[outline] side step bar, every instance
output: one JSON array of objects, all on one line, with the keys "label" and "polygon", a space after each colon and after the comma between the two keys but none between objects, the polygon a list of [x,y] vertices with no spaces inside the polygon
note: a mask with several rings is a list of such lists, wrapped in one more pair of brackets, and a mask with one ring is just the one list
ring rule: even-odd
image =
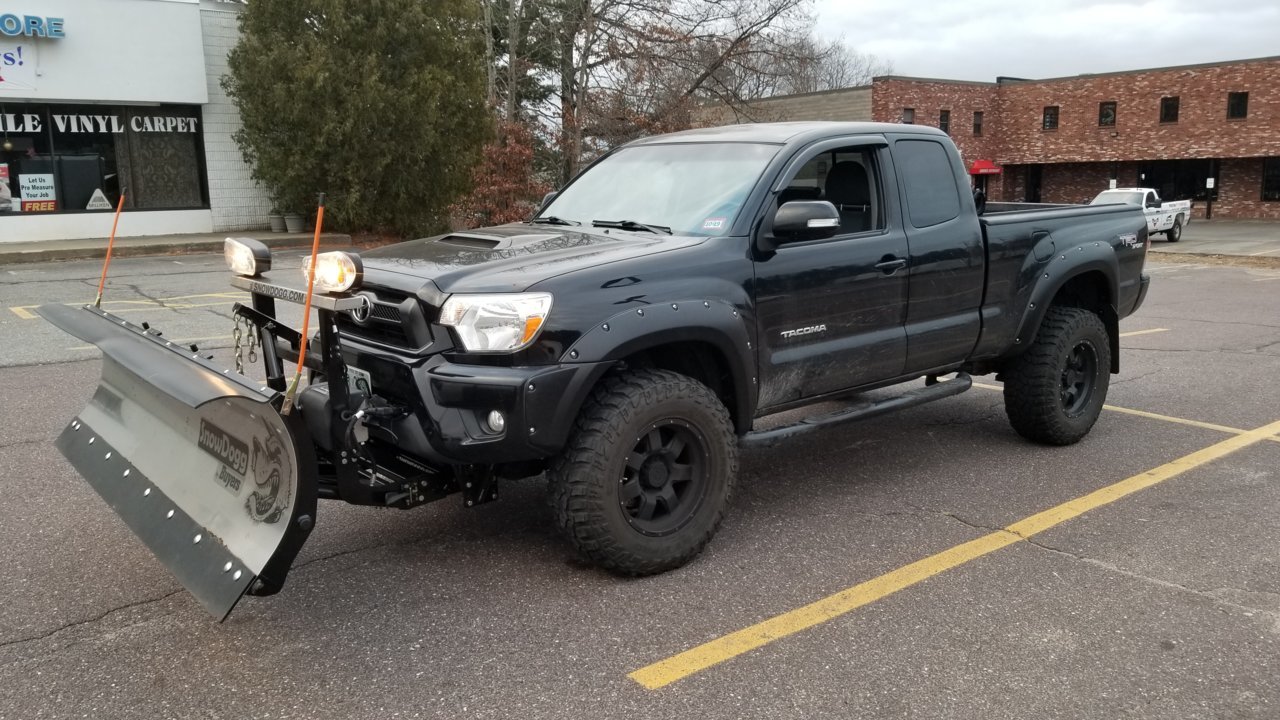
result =
[{"label": "side step bar", "polygon": [[928,382],[926,386],[913,389],[897,396],[874,401],[860,401],[848,407],[826,414],[809,417],[795,423],[766,430],[749,432],[739,440],[742,447],[766,447],[791,438],[844,423],[875,417],[890,412],[908,408],[960,394],[970,389],[972,385],[972,379],[969,374],[961,372],[954,379],[943,382]]}]

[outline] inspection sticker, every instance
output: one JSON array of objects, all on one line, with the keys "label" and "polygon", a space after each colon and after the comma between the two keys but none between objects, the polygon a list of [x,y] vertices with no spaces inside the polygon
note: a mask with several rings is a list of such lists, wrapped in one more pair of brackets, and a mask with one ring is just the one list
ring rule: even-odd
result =
[{"label": "inspection sticker", "polygon": [[727,218],[721,217],[712,217],[704,220],[702,227],[705,230],[718,230],[723,229],[727,221]]}]

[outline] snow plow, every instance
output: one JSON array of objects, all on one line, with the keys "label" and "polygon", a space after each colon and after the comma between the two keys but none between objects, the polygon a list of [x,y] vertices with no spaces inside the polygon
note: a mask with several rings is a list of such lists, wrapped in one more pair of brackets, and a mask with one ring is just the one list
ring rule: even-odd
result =
[{"label": "snow plow", "polygon": [[87,407],[66,426],[56,443],[61,452],[155,555],[212,614],[223,620],[244,594],[267,595],[280,591],[291,563],[313,527],[316,510],[316,455],[304,432],[299,432],[300,417],[280,414],[283,394],[233,371],[220,369],[199,354],[92,306],[78,308],[56,305],[41,307],[39,313],[57,327],[103,350],[102,378]]}]

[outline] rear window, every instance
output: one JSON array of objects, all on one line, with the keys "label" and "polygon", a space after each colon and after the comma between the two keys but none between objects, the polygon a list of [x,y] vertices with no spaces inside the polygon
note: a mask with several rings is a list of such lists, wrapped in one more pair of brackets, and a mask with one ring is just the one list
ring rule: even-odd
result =
[{"label": "rear window", "polygon": [[1110,204],[1121,204],[1142,205],[1144,201],[1144,194],[1141,192],[1127,191],[1113,191],[1101,193],[1091,201],[1091,205]]},{"label": "rear window", "polygon": [[901,140],[896,143],[894,160],[903,179],[907,194],[907,202],[911,224],[917,228],[929,227],[958,217],[960,210],[960,196],[949,157],[944,147],[940,143],[926,140]]}]

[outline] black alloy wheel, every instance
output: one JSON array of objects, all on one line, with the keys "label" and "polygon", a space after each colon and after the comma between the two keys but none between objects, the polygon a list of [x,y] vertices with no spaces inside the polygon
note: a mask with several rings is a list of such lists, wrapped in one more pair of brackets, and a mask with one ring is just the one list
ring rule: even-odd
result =
[{"label": "black alloy wheel", "polygon": [[1063,410],[1068,417],[1079,417],[1089,405],[1098,373],[1097,352],[1089,340],[1081,340],[1070,350],[1061,374],[1061,391],[1060,396]]},{"label": "black alloy wheel", "polygon": [[706,463],[707,452],[705,439],[688,423],[673,417],[650,424],[627,457],[624,474],[619,483],[619,502],[631,525],[642,533],[659,536],[678,530],[694,515],[707,490]]}]

